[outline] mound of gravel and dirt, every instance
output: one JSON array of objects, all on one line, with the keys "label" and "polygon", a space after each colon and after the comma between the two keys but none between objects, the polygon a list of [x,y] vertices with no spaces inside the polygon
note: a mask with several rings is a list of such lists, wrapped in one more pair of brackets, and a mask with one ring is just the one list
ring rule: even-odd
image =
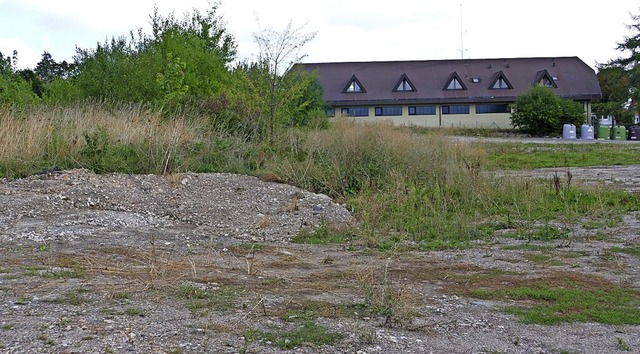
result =
[{"label": "mound of gravel and dirt", "polygon": [[[639,326],[629,325],[608,325],[596,323],[569,323],[550,326],[526,324],[502,310],[509,301],[480,300],[463,296],[465,288],[491,275],[501,280],[594,276],[605,284],[620,285],[640,290],[640,259],[633,255],[606,251],[617,246],[640,247],[640,222],[637,214],[624,215],[621,225],[594,230],[582,229],[569,245],[562,241],[545,243],[551,247],[546,261],[528,257],[533,253],[516,247],[520,241],[502,237],[469,250],[426,252],[402,252],[390,258],[349,245],[302,245],[288,242],[301,231],[329,224],[348,227],[356,222],[346,208],[327,197],[282,184],[265,182],[253,177],[225,174],[180,174],[169,176],[112,174],[97,175],[83,169],[48,173],[0,183],[0,353],[514,353],[602,353],[640,351]],[[287,346],[309,320],[319,326],[320,337],[337,336],[333,343],[308,338],[304,344]],[[632,193],[637,189],[639,165],[624,171],[624,187]],[[537,171],[521,175],[546,178],[551,171]],[[602,171],[615,182],[615,169]],[[572,168],[575,178],[590,178]],[[589,175],[599,176],[592,168]]]}]

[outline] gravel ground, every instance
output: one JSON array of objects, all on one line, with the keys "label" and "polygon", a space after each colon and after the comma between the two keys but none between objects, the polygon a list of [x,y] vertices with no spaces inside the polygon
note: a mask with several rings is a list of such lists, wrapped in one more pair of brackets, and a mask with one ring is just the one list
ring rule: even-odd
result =
[{"label": "gravel ground", "polygon": [[[573,323],[550,326],[524,324],[501,309],[510,302],[473,299],[462,295],[469,282],[496,273],[528,279],[555,274],[561,276],[596,276],[614,284],[640,289],[640,257],[607,252],[608,247],[640,245],[640,217],[636,214],[625,215],[620,225],[593,230],[575,227],[572,243],[553,242],[553,258],[547,262],[532,262],[528,251],[504,249],[523,241],[498,237],[467,251],[405,252],[386,258],[354,245],[301,245],[288,242],[303,229],[315,228],[325,223],[347,226],[355,223],[347,209],[323,195],[313,194],[288,185],[264,182],[252,177],[224,174],[184,174],[168,176],[110,174],[97,175],[84,170],[54,172],[0,184],[0,353],[486,353],[591,353],[640,352],[639,326],[615,326],[592,323]],[[309,319],[342,337],[335,344],[287,346],[259,333],[290,333],[299,329]],[[606,168],[570,169],[575,178],[609,184],[637,192],[640,166]],[[393,294],[393,317],[372,311],[362,304],[376,305],[375,300]],[[525,177],[549,178],[550,170],[520,172]]]}]

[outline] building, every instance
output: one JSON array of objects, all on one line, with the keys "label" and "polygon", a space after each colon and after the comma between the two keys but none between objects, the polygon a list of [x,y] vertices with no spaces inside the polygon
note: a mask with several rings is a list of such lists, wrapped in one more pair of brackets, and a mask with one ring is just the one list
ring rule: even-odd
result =
[{"label": "building", "polygon": [[324,98],[331,107],[331,116],[350,116],[359,121],[390,120],[395,124],[436,127],[483,127],[510,128],[510,104],[534,85],[543,85],[552,88],[560,97],[582,103],[587,117],[591,116],[591,102],[602,97],[595,71],[577,57],[540,57],[533,58],[476,59],[408,61],[314,63],[301,64],[307,72],[317,70],[324,92]]}]

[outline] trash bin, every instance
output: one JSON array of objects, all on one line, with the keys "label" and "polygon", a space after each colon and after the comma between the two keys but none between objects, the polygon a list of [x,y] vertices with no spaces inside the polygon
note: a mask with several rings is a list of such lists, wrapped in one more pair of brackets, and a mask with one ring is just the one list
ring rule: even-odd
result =
[{"label": "trash bin", "polygon": [[628,140],[631,140],[640,141],[640,127],[636,126],[631,126],[628,131]]},{"label": "trash bin", "polygon": [[598,128],[597,135],[597,139],[600,140],[609,140],[610,138],[610,127],[606,125],[600,125]]},{"label": "trash bin", "polygon": [[627,136],[626,132],[626,128],[623,126],[614,126],[612,129],[612,139],[615,140],[626,140]]},{"label": "trash bin", "polygon": [[581,139],[586,140],[593,140],[594,138],[594,131],[593,126],[586,124],[585,124],[581,126],[581,136],[580,134]]},{"label": "trash bin", "polygon": [[577,138],[576,133],[576,129],[575,125],[571,124],[564,124],[563,129],[563,136],[562,134],[563,139],[575,139]]}]

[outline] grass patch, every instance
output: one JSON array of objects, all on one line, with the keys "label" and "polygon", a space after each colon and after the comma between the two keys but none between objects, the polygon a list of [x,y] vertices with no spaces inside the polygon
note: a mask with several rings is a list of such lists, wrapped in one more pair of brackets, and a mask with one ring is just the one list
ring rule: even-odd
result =
[{"label": "grass patch", "polygon": [[247,331],[244,335],[245,339],[249,341],[258,339],[270,342],[281,349],[286,350],[304,346],[317,347],[323,345],[334,345],[345,337],[339,333],[330,331],[324,327],[319,325],[312,321],[305,321],[301,327],[293,331],[268,332],[256,331]]},{"label": "grass patch", "polygon": [[607,250],[607,251],[617,253],[622,253],[632,255],[638,257],[640,257],[640,246],[634,246],[630,247],[612,247]]},{"label": "grass patch", "polygon": [[485,299],[506,300],[521,302],[520,306],[508,306],[504,310],[519,317],[524,323],[547,324],[556,324],[568,322],[595,322],[614,325],[640,325],[640,294],[637,290],[621,287],[601,278],[573,273],[556,273],[536,279],[503,279],[499,282],[478,284],[466,292],[469,296]]},{"label": "grass patch", "polygon": [[42,300],[44,301],[59,304],[67,304],[76,306],[91,302],[92,301],[83,295],[91,291],[85,288],[77,288],[79,289],[70,290],[63,294],[63,295],[50,300]]},{"label": "grass patch", "polygon": [[511,169],[515,170],[539,168],[568,167],[605,166],[616,165],[629,165],[637,162],[637,157],[640,153],[640,146],[625,144],[592,143],[586,144],[537,144],[529,143],[525,144],[519,143],[502,142],[500,143],[487,143],[481,144],[487,152],[488,163],[492,168],[501,169]]},{"label": "grass patch", "polygon": [[229,286],[222,286],[210,289],[191,285],[184,285],[172,290],[174,297],[184,300],[187,308],[194,314],[203,314],[210,310],[219,311],[223,311],[231,309],[237,306],[237,301],[243,294],[245,290]]}]

